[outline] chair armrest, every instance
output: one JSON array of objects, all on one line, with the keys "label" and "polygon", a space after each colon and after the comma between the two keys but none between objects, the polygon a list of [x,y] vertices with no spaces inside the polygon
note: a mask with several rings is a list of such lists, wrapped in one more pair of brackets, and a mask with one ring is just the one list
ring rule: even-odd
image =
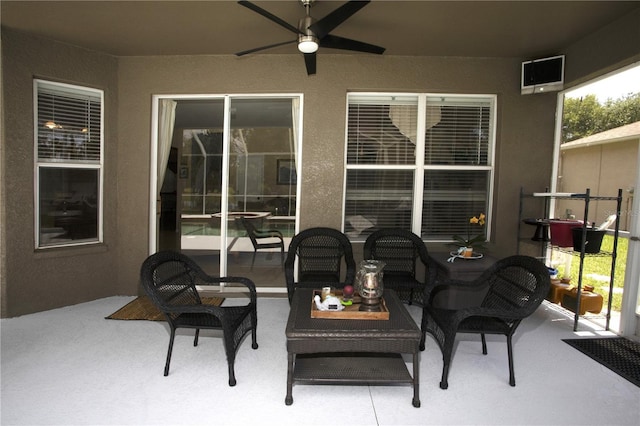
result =
[{"label": "chair armrest", "polygon": [[254,282],[248,278],[244,277],[220,277],[212,276],[202,273],[197,275],[197,279],[194,284],[197,286],[218,285],[223,283],[236,284],[240,284],[248,289],[251,303],[256,303],[257,297],[256,287]]},{"label": "chair armrest", "polygon": [[224,317],[224,308],[218,306],[203,304],[199,305],[171,305],[164,308],[163,307],[163,311],[169,313],[204,313],[211,314],[219,318]]},{"label": "chair armrest", "polygon": [[251,303],[255,304],[257,300],[257,296],[256,287],[254,282],[248,278],[244,277],[235,277],[224,277],[220,278],[220,281],[226,283],[240,284],[244,286],[249,290]]},{"label": "chair armrest", "polygon": [[215,317],[221,322],[223,329],[232,325],[234,320],[239,308],[240,309],[246,312],[251,311],[255,311],[256,307],[256,303],[248,303],[245,305],[223,306],[216,306],[207,304],[193,305],[177,305],[168,307],[162,310],[168,315],[175,314],[207,314]]}]

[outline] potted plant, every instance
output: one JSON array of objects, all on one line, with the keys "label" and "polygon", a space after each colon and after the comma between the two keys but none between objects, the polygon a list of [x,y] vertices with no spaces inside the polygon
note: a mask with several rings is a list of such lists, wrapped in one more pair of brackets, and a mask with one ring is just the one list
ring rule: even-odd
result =
[{"label": "potted plant", "polygon": [[466,239],[458,235],[454,235],[453,238],[454,242],[459,246],[458,254],[464,257],[472,257],[474,248],[482,247],[486,240],[484,231],[476,235],[472,236],[472,227],[476,226],[482,229],[485,224],[486,218],[485,213],[481,213],[477,216],[472,216],[467,224],[467,232]]}]

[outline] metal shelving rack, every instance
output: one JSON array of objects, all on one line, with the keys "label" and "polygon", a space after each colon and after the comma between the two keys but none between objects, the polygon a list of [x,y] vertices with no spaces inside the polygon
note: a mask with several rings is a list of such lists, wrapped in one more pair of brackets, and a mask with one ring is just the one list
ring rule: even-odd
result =
[{"label": "metal shelving rack", "polygon": [[[521,187],[520,198],[520,204],[518,226],[518,240],[517,245],[519,253],[520,241],[520,228],[523,220],[522,216],[524,199],[529,198],[542,198],[544,201],[544,220],[549,212],[550,199],[560,199],[583,200],[584,204],[584,212],[583,216],[581,250],[580,251],[560,249],[562,252],[569,253],[573,255],[579,255],[580,259],[578,277],[574,323],[573,331],[577,331],[580,313],[583,271],[585,257],[590,256],[611,256],[611,264],[610,277],[605,329],[609,330],[611,315],[611,309],[615,271],[615,267],[617,256],[617,250],[622,199],[622,189],[618,189],[618,194],[616,197],[591,195],[589,187],[584,193],[551,193],[549,192],[526,194]],[[596,254],[585,253],[585,246],[586,242],[590,202],[593,201],[616,201],[616,216],[613,246],[611,252],[600,252]],[[550,245],[550,241],[540,240],[541,250],[541,259],[546,260],[546,253]]]}]

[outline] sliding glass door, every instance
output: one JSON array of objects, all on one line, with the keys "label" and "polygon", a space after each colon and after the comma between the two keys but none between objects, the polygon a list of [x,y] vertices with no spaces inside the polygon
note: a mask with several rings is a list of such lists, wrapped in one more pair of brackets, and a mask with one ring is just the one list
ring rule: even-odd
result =
[{"label": "sliding glass door", "polygon": [[[164,167],[163,183],[157,182],[159,192],[157,225],[156,249],[174,249],[183,251],[194,258],[210,273],[218,275],[240,275],[252,278],[258,286],[275,287],[285,286],[282,271],[283,253],[295,232],[297,195],[297,162],[300,140],[300,97],[288,95],[238,96],[171,98],[175,105],[175,118],[171,132],[171,150]],[[158,103],[158,170],[163,167],[162,129],[172,128],[161,122],[163,104]],[[175,198],[175,206],[170,205]]]}]

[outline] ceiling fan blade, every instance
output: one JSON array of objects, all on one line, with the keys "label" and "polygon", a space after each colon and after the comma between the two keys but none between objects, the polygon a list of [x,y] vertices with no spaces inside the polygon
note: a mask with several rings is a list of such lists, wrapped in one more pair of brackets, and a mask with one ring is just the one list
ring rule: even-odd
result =
[{"label": "ceiling fan blade", "polygon": [[242,0],[237,3],[250,9],[290,31],[297,34],[302,34],[302,32],[297,28],[278,17],[265,10],[258,6],[248,1]]},{"label": "ceiling fan blade", "polygon": [[313,24],[309,27],[318,38],[321,39],[330,33],[334,29],[370,2],[370,0],[365,1],[349,1],[336,9],[335,10]]},{"label": "ceiling fan blade", "polygon": [[337,49],[347,50],[378,54],[382,54],[386,49],[382,47],[355,40],[332,35],[328,35],[321,39],[320,40],[320,46],[323,47]]},{"label": "ceiling fan blade", "polygon": [[316,54],[315,52],[313,53],[305,53],[304,56],[305,63],[308,75],[315,75],[316,73]]},{"label": "ceiling fan blade", "polygon": [[298,41],[296,40],[291,40],[289,41],[281,42],[265,46],[255,48],[239,52],[238,52],[234,55],[238,56],[241,56],[252,53],[272,48],[288,44],[295,43]]}]

